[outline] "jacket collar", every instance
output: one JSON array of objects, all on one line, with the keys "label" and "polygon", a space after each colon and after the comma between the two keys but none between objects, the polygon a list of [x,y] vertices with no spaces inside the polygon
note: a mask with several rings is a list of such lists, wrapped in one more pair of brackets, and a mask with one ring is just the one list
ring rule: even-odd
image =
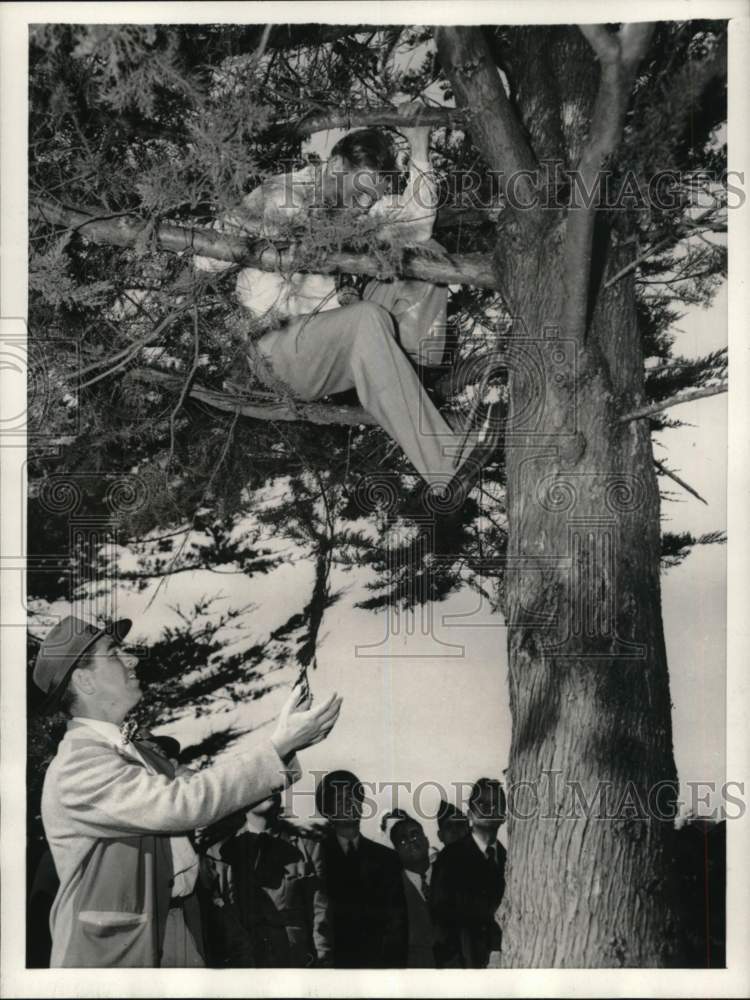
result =
[{"label": "jacket collar", "polygon": [[[137,752],[129,752],[133,744],[124,745],[118,740],[119,730],[113,724],[101,723],[96,720],[85,720],[79,716],[68,721],[64,740],[83,738],[113,747],[118,753],[129,761],[144,764]],[[89,725],[90,721],[102,726],[111,726],[115,733],[115,738],[111,738],[94,725]]]}]

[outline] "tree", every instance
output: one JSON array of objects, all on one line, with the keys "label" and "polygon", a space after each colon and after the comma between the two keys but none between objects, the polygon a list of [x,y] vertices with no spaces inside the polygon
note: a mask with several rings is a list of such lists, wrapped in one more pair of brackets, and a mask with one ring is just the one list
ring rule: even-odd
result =
[{"label": "tree", "polygon": [[[317,569],[311,601],[279,634],[297,633],[297,662],[308,667],[326,607],[332,559],[378,572],[369,606],[439,599],[465,582],[490,589],[507,622],[513,735],[508,777],[513,799],[502,961],[512,967],[679,965],[681,943],[672,862],[676,773],[672,750],[669,682],[660,610],[660,498],[651,442],[670,401],[726,388],[723,352],[691,362],[670,356],[674,303],[706,304],[723,276],[726,182],[720,127],[724,120],[725,26],[717,22],[674,22],[655,25],[451,28],[346,28],[291,31],[202,27],[45,27],[32,35],[31,330],[41,349],[51,328],[81,349],[76,398],[54,397],[59,455],[38,454],[32,474],[41,481],[50,469],[130,469],[147,484],[148,501],[119,527],[125,540],[155,528],[194,527],[196,517],[238,518],[252,509],[255,491],[285,481],[287,498],[266,520],[314,557]],[[244,321],[232,304],[230,274],[199,281],[189,264],[192,252],[267,268],[402,274],[463,284],[453,298],[453,365],[431,390],[449,406],[469,406],[488,376],[507,403],[504,444],[469,503],[445,517],[374,534],[351,523],[359,512],[352,496],[370,498],[382,526],[394,527],[387,500],[402,494],[414,473],[350,398],[305,408],[282,396],[231,397],[219,385],[240,348]],[[341,216],[270,246],[258,239],[232,240],[208,228],[209,221],[267,174],[299,161],[301,135],[330,123],[399,125],[395,95],[421,96],[435,132],[435,159],[445,178],[447,202],[437,221],[446,256],[381,245],[367,224]],[[58,346],[49,364],[51,385],[75,385],[70,355]],[[695,539],[665,538],[664,554],[677,559]],[[424,54],[418,70],[403,71],[402,50]],[[71,433],[69,424],[84,413],[86,433]],[[593,804],[585,818],[570,818],[583,801]],[[537,794],[545,810],[527,820]]]}]

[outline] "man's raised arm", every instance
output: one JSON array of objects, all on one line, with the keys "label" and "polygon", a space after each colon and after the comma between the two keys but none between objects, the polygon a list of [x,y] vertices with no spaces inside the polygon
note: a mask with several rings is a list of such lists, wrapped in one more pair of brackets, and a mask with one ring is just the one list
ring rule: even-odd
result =
[{"label": "man's raised arm", "polygon": [[[404,193],[385,196],[375,203],[369,213],[370,217],[384,220],[382,226],[378,228],[378,234],[386,241],[417,243],[427,242],[431,237],[438,206],[438,186],[437,177],[430,163],[429,150],[430,126],[417,126],[401,129],[410,146],[409,176]],[[410,102],[398,108],[401,113],[415,110],[415,106]]]}]

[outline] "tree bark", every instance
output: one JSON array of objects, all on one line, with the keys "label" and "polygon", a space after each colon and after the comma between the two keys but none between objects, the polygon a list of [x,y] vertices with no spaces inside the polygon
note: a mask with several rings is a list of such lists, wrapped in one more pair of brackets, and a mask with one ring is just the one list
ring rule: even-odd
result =
[{"label": "tree bark", "polygon": [[[643,359],[637,325],[632,272],[608,290],[597,288],[591,261],[609,260],[614,271],[626,267],[633,252],[597,230],[597,251],[591,253],[595,219],[581,208],[555,226],[538,226],[533,213],[517,213],[515,237],[510,247],[498,245],[495,261],[515,323],[509,348],[510,412],[505,436],[509,531],[505,584],[512,741],[507,776],[510,795],[506,891],[499,918],[503,929],[502,964],[507,967],[645,967],[672,965],[680,954],[670,862],[676,770],[673,756],[669,683],[661,615],[659,500],[648,421],[618,419],[644,404]],[[440,28],[437,45],[461,103],[480,109],[472,135],[493,170],[524,169],[529,158],[518,130],[508,123],[505,96],[497,97],[497,72],[486,61],[476,28]],[[607,109],[616,93],[614,116],[621,123],[623,76],[619,70],[608,75],[597,106],[598,131],[583,149],[583,167],[591,177],[616,143]],[[580,88],[574,119],[591,121],[596,93]],[[595,37],[601,46],[615,43],[603,27]],[[576,807],[576,793],[591,805]]]},{"label": "tree bark", "polygon": [[[675,785],[668,672],[662,626],[659,569],[659,498],[647,421],[618,422],[618,413],[643,399],[643,377],[632,281],[598,301],[587,345],[578,347],[561,326],[565,297],[563,249],[556,254],[540,254],[540,267],[519,267],[513,285],[529,337],[523,347],[529,356],[544,353],[542,329],[560,323],[560,346],[571,362],[557,386],[551,350],[543,399],[529,434],[522,415],[529,412],[528,380],[514,374],[507,451],[509,544],[506,586],[510,701],[513,725],[508,781],[517,790],[509,818],[509,862],[503,913],[503,963],[510,967],[663,966],[675,961],[677,937],[670,878],[670,791]],[[575,786],[595,805],[575,816]],[[600,819],[596,795],[603,794],[607,814]],[[651,793],[660,787],[668,788],[655,802]],[[660,804],[666,820],[650,814]],[[535,811],[532,788],[541,799]]]}]

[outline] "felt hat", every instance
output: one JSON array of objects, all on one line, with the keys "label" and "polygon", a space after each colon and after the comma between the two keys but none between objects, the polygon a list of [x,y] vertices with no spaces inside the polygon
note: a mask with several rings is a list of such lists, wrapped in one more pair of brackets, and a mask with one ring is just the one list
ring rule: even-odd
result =
[{"label": "felt hat", "polygon": [[33,671],[33,681],[46,697],[41,707],[41,712],[50,713],[57,708],[73,671],[83,655],[103,636],[111,636],[120,643],[132,628],[132,620],[120,619],[103,626],[93,625],[75,616],[67,616],[51,629],[40,646]]}]

